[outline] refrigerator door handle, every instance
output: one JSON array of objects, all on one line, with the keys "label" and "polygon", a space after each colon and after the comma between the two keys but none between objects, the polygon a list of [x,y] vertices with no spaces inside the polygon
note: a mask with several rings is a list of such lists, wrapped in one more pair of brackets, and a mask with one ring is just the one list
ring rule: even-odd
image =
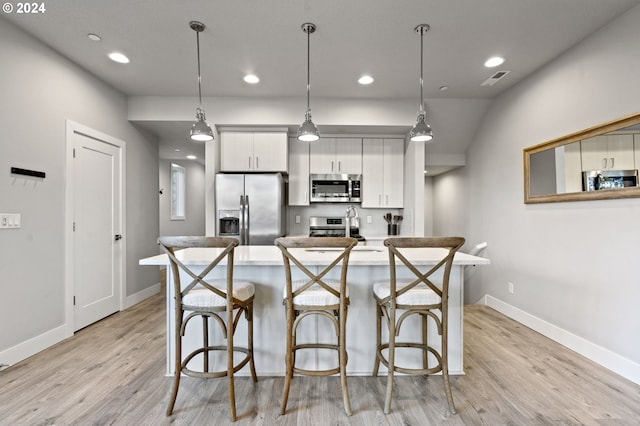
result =
[{"label": "refrigerator door handle", "polygon": [[242,194],[240,197],[240,212],[239,217],[240,215],[239,222],[240,220],[239,229],[239,235],[240,245],[244,244],[245,227],[244,216],[244,208],[245,210],[244,201],[244,197]]},{"label": "refrigerator door handle", "polygon": [[249,196],[245,194],[245,204],[244,211],[245,219],[244,217],[245,229],[245,239],[244,244],[246,245],[250,245],[250,219],[249,221],[250,216],[249,207],[250,209]]}]

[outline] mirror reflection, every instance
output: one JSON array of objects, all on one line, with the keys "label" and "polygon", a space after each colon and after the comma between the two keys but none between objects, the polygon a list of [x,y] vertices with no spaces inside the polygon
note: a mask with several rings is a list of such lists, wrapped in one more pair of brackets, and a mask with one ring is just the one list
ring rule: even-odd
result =
[{"label": "mirror reflection", "polygon": [[525,203],[530,203],[640,197],[640,189],[638,178],[638,168],[640,168],[640,113],[525,149],[524,154]]}]

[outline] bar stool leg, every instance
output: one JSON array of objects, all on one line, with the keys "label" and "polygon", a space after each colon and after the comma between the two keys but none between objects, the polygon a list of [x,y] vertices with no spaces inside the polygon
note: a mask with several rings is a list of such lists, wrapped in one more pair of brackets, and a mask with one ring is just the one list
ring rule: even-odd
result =
[{"label": "bar stool leg", "polygon": [[182,312],[177,310],[174,329],[175,337],[175,351],[174,374],[173,387],[166,414],[170,417],[172,415],[176,400],[180,382],[182,362],[182,338],[180,329],[180,325],[182,322]]},{"label": "bar stool leg", "polygon": [[209,369],[209,352],[207,348],[209,347],[209,342],[208,317],[202,314],[202,318],[203,326],[202,324],[203,338],[203,345],[204,349],[203,356],[203,371],[208,373]]},{"label": "bar stool leg", "polygon": [[420,314],[422,322],[422,339],[424,347],[422,352],[423,356],[423,369],[428,369],[428,356],[429,352],[427,348],[428,348],[428,317],[424,314]]},{"label": "bar stool leg", "polygon": [[248,330],[248,348],[250,355],[250,369],[252,378],[254,382],[257,382],[257,377],[256,373],[254,360],[253,341],[253,306],[251,303],[246,309],[246,314]]},{"label": "bar stool leg", "polygon": [[374,361],[373,376],[377,378],[379,369],[380,361],[381,344],[382,322],[382,314],[380,305],[376,303],[376,353]]},{"label": "bar stool leg", "polygon": [[396,327],[396,322],[395,307],[392,307],[389,311],[389,337],[388,360],[388,379],[386,391],[386,395],[384,413],[387,414],[390,412],[392,395],[392,391],[395,368],[395,349]]},{"label": "bar stool leg", "polygon": [[293,334],[293,312],[287,305],[286,309],[287,323],[286,350],[285,358],[286,360],[286,374],[281,407],[280,414],[285,415],[287,403],[293,373],[294,357],[294,346],[295,344]]},{"label": "bar stool leg", "polygon": [[232,421],[234,422],[237,420],[235,396],[234,370],[234,364],[233,339],[234,334],[233,325],[233,309],[227,309],[227,374],[229,381],[229,392],[231,412]]},{"label": "bar stool leg", "polygon": [[352,413],[347,382],[347,376],[346,367],[347,363],[346,340],[346,330],[347,310],[345,304],[343,303],[340,309],[340,314],[339,325],[340,329],[339,344],[339,358],[341,382],[345,410],[347,415],[351,417]]},{"label": "bar stool leg", "polygon": [[443,308],[442,315],[442,332],[441,341],[442,349],[441,347],[442,359],[441,363],[442,367],[442,373],[449,410],[450,414],[456,414],[456,409],[454,403],[450,386],[449,374],[448,365],[448,322],[444,315],[447,315],[447,310]]}]

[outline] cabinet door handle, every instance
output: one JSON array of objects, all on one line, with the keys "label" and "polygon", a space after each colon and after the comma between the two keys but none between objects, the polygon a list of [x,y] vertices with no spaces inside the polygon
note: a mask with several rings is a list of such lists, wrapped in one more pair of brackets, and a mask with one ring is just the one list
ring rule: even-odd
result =
[{"label": "cabinet door handle", "polygon": [[338,161],[338,171],[341,171],[341,161]]},{"label": "cabinet door handle", "polygon": [[334,169],[334,161],[331,161],[331,170],[333,173]]},{"label": "cabinet door handle", "polygon": [[251,169],[251,156],[248,156],[248,169]]},{"label": "cabinet door handle", "polygon": [[614,157],[611,157],[610,160],[610,168],[612,168],[613,170],[614,166]]},{"label": "cabinet door handle", "polygon": [[607,158],[603,158],[602,161],[602,168],[605,169],[607,164]]},{"label": "cabinet door handle", "polygon": [[255,164],[256,162],[256,167],[254,168],[259,169],[259,158],[260,157],[256,156],[256,160]]}]

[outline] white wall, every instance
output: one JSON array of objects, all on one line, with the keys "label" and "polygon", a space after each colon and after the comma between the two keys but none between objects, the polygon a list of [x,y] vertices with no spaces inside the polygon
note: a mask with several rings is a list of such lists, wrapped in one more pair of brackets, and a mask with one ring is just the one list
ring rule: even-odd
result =
[{"label": "white wall", "polygon": [[[466,284],[466,302],[476,302],[484,296],[496,306],[527,321],[572,348],[640,383],[640,319],[637,306],[640,294],[640,199],[635,199],[525,205],[523,201],[523,148],[640,111],[640,57],[637,53],[640,36],[640,5],[573,48],[495,101],[487,113],[467,154],[468,166],[436,179],[437,231],[463,233],[471,244],[487,240],[490,249],[485,253],[491,260],[491,266],[478,268]],[[460,212],[449,194],[459,194],[469,199],[464,211]],[[514,294],[507,294],[507,282],[514,283]]]},{"label": "white wall", "polygon": [[[159,194],[159,235],[166,236],[175,236],[194,235],[198,236],[205,235],[205,169],[203,165],[194,161],[186,160],[161,160],[159,174],[159,188],[163,188],[163,194]],[[172,163],[177,164],[185,168],[185,181],[186,197],[185,220],[171,220],[171,189],[170,169]]]},{"label": "white wall", "polygon": [[[158,213],[157,193],[158,173],[158,150],[156,141],[144,135],[127,121],[125,97],[17,28],[9,22],[0,17],[0,51],[3,57],[0,85],[0,212],[22,214],[22,228],[0,232],[0,363],[16,362],[15,357],[24,346],[31,352],[43,349],[42,342],[46,345],[59,340],[60,335],[51,331],[65,329],[64,235],[65,199],[65,121],[69,119],[124,141],[126,145],[126,248],[126,296],[133,298],[159,281],[158,270],[138,266],[137,259],[157,253]],[[12,166],[43,171],[47,174],[42,183],[11,177],[9,171]]]}]

